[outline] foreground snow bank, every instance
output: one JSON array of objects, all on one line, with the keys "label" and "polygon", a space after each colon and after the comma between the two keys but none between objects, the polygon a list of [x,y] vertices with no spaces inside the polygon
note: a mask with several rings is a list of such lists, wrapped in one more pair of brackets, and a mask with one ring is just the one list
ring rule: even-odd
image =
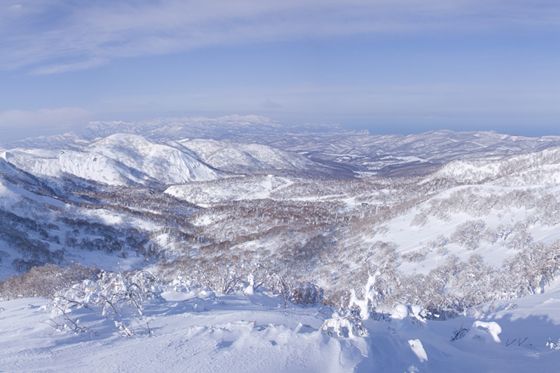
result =
[{"label": "foreground snow bank", "polygon": [[149,318],[152,336],[138,334],[126,339],[103,319],[88,317],[87,310],[80,310],[81,325],[89,330],[84,333],[76,334],[58,331],[48,324],[52,315],[48,310],[48,301],[40,298],[31,298],[2,302],[0,316],[0,371],[67,371],[80,372],[103,371],[148,372],[160,371],[175,372],[351,372],[363,358],[364,353],[350,341],[330,337],[320,331],[325,316],[319,308],[285,308],[279,299],[256,296],[251,298],[234,296],[211,299],[192,298],[182,301],[170,301],[146,306],[144,313]]},{"label": "foreground snow bank", "polygon": [[550,307],[560,293],[553,293],[519,301],[514,309],[504,306],[502,311],[473,317],[462,317],[441,321],[422,320],[413,317],[366,320],[362,323],[368,334],[362,337],[350,333],[348,337],[327,331],[328,327],[337,327],[343,320],[334,318],[331,310],[324,307],[285,307],[282,299],[259,294],[248,296],[222,296],[166,291],[158,302],[147,303],[143,310],[144,319],[149,321],[151,332],[125,337],[104,317],[88,308],[75,309],[72,314],[86,331],[82,333],[61,332],[52,327],[53,310],[46,299],[31,298],[0,302],[0,371],[17,372],[52,371],[91,372],[95,371],[144,372],[162,371],[171,372],[447,372],[492,371],[523,372],[538,369],[545,372],[556,370],[560,363],[560,351],[553,348],[560,337],[560,324],[556,322],[560,307]]}]

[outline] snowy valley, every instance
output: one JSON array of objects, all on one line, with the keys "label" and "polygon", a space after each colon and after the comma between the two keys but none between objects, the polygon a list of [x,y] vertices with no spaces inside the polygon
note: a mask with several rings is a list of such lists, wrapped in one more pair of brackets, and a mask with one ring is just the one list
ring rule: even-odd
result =
[{"label": "snowy valley", "polygon": [[557,371],[560,358],[560,137],[529,138],[492,133],[439,131],[413,135],[382,136],[336,128],[282,126],[264,117],[191,118],[141,123],[95,123],[81,133],[8,144],[0,152],[0,371],[99,371],[236,372],[494,372]]}]

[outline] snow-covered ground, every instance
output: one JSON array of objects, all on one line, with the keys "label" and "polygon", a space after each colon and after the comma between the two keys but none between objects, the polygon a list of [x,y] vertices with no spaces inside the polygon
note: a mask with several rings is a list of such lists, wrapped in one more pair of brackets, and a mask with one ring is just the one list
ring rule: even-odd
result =
[{"label": "snow-covered ground", "polygon": [[325,317],[318,308],[303,308],[297,307],[284,309],[280,302],[266,298],[226,297],[214,300],[194,299],[157,304],[146,310],[153,334],[122,337],[100,319],[89,320],[90,332],[79,335],[57,331],[47,324],[51,315],[46,309],[47,300],[37,298],[23,299],[1,303],[0,324],[0,370],[12,372],[50,371],[97,372],[103,371],[138,372],[328,372],[351,371],[362,359],[360,352],[356,350],[351,341],[340,341],[322,334],[319,330]]},{"label": "snow-covered ground", "polygon": [[347,337],[331,335],[320,328],[332,313],[329,308],[317,307],[284,306],[281,299],[260,294],[249,296],[194,297],[190,294],[164,292],[166,300],[149,305],[145,310],[145,318],[150,321],[151,335],[144,331],[130,337],[122,337],[107,320],[88,310],[81,310],[72,315],[81,319],[88,331],[81,334],[57,330],[50,326],[53,315],[45,298],[29,298],[0,302],[0,372],[103,372],[107,371],[122,372],[376,372],[556,372],[560,363],[560,286],[544,294],[523,298],[512,304],[501,304],[479,314],[438,321],[426,321],[408,316],[408,311],[403,306],[396,308],[391,317],[382,321],[368,320],[364,322],[368,335]]}]

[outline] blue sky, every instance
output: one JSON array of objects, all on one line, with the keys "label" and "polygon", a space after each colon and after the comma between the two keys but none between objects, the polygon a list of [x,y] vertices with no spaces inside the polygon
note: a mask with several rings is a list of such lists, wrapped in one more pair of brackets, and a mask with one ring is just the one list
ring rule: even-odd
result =
[{"label": "blue sky", "polygon": [[560,134],[560,2],[541,0],[423,0],[251,0],[164,0],[154,1],[0,0],[0,136],[4,139],[63,131],[85,125],[90,120],[139,120],[171,116],[261,114],[285,123],[336,123],[380,133],[406,133],[445,128],[457,130],[491,130],[528,135]]}]

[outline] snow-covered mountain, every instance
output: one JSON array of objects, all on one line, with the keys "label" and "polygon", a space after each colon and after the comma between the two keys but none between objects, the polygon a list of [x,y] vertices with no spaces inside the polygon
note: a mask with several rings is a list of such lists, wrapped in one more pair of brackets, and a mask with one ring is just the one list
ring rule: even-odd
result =
[{"label": "snow-covered mountain", "polygon": [[283,136],[271,136],[255,135],[250,137],[255,141],[282,149],[306,154],[312,159],[346,165],[354,170],[388,176],[399,176],[424,175],[433,171],[438,167],[453,160],[459,160],[485,158],[497,158],[540,151],[550,147],[560,146],[560,136],[549,136],[536,138],[510,135],[491,132],[468,132],[436,131],[407,135],[374,135],[367,132],[345,131],[338,128],[311,133],[286,132]]},{"label": "snow-covered mountain", "polygon": [[[16,143],[19,148],[50,148],[64,144],[77,144],[120,133],[137,134],[155,143],[165,143],[186,139],[216,140],[244,144],[258,144],[294,154],[300,154],[327,167],[335,166],[339,172],[343,170],[390,176],[426,175],[442,165],[454,160],[500,157],[536,152],[552,147],[560,147],[560,136],[527,137],[490,132],[458,132],[442,130],[406,135],[378,135],[333,125],[282,125],[266,117],[251,115],[234,115],[216,118],[194,117],[163,119],[138,122],[95,122],[79,133],[36,139],[28,139]],[[240,146],[237,151],[243,152]]]},{"label": "snow-covered mountain", "polygon": [[[186,228],[177,223],[166,227],[172,237],[151,243],[165,252],[191,259],[190,265],[197,265],[201,249],[232,259],[239,254],[250,256],[255,247],[266,248],[269,269],[302,280],[317,282],[327,289],[340,290],[369,270],[365,264],[376,267],[393,254],[392,265],[398,272],[408,275],[428,275],[450,260],[468,261],[474,255],[480,256],[485,264],[499,268],[515,258],[523,245],[553,245],[558,238],[555,233],[559,225],[553,211],[560,196],[558,181],[559,148],[549,148],[536,152],[507,156],[499,148],[489,156],[476,159],[452,160],[429,175],[392,178],[364,175],[359,179],[340,179],[336,166],[323,166],[304,156],[263,145],[222,140],[192,139],[160,143],[132,134],[116,134],[93,141],[74,141],[65,149],[15,149],[2,152],[3,177],[13,179],[23,186],[17,191],[3,187],[4,191],[26,201],[37,201],[35,194],[44,195],[68,209],[76,205],[83,206],[113,203],[110,219],[126,220],[127,209],[139,209],[140,202],[126,196],[153,196],[154,204],[172,201],[196,205],[200,208],[185,222],[196,227],[196,232],[188,232],[201,237],[197,244],[180,244],[179,238]],[[423,154],[429,144],[444,147],[443,133],[459,143],[458,148],[471,148],[458,139],[475,137],[485,147],[506,142],[539,143],[539,139],[521,139],[491,134],[458,134],[437,132],[398,140],[409,158],[415,156],[411,149]],[[150,222],[145,234],[161,229],[162,223]],[[166,221],[177,221],[167,210],[156,214]],[[341,277],[346,267],[354,270],[349,278]],[[327,268],[337,276],[327,278],[321,275]],[[29,211],[41,210],[40,202],[34,202]],[[64,249],[64,243],[48,243],[57,249]],[[298,274],[301,266],[306,267],[305,276]],[[84,214],[83,210],[75,210],[74,215]],[[450,150],[451,159],[458,155]],[[63,213],[55,213],[55,221]],[[35,193],[23,199],[25,193]],[[96,182],[83,184],[81,180]]]},{"label": "snow-covered mountain", "polygon": [[151,142],[140,136],[127,134],[116,134],[77,148],[49,150],[37,149],[13,149],[4,153],[4,158],[11,163],[30,173],[43,176],[55,177],[72,176],[109,185],[148,184],[175,184],[196,181],[212,180],[220,177],[220,173],[202,162],[193,154],[184,149],[179,149],[170,145]]},{"label": "snow-covered mountain", "polygon": [[[406,136],[375,136],[353,132],[325,133],[287,129],[254,118],[246,123],[247,132],[219,132],[215,122],[202,137],[190,135],[182,123],[168,123],[169,135],[153,126],[143,137],[125,125],[122,133],[102,132],[103,137],[87,138],[64,136],[52,146],[27,145],[0,151],[0,298],[35,296],[55,297],[54,303],[34,298],[24,301],[46,305],[44,310],[24,310],[16,299],[2,304],[13,321],[28,317],[43,322],[50,318],[56,329],[77,332],[90,331],[104,342],[119,335],[152,335],[157,346],[177,345],[179,354],[192,355],[199,342],[216,351],[216,369],[238,363],[229,350],[254,362],[246,370],[257,370],[252,349],[276,356],[269,368],[280,365],[305,370],[323,370],[327,353],[339,357],[327,363],[334,371],[444,369],[449,355],[462,361],[466,370],[488,370],[497,355],[512,360],[502,368],[541,366],[544,370],[557,363],[558,336],[545,334],[547,322],[503,320],[509,317],[532,318],[531,303],[553,317],[544,304],[555,306],[554,287],[560,274],[560,148],[555,137],[525,138],[487,133],[436,132]],[[53,335],[41,328],[28,330],[28,338],[70,346],[93,356],[102,356],[107,350]],[[31,353],[21,343],[10,350],[32,370],[38,360],[24,360]],[[505,313],[511,301],[525,308],[521,313]],[[68,367],[83,361],[59,352]],[[117,340],[114,345],[131,352],[134,343]],[[208,121],[202,120],[189,128],[202,133]],[[192,324],[183,324],[184,314],[197,314]],[[17,361],[0,353],[10,370]],[[208,364],[208,356],[202,354],[192,364]],[[17,321],[7,334],[23,333]],[[0,348],[11,339],[0,331]],[[393,363],[382,360],[388,355],[400,357]],[[187,344],[178,337],[182,333],[190,337]],[[532,345],[518,333],[528,333]],[[290,358],[304,363],[292,367]],[[544,357],[537,362],[530,353]]]},{"label": "snow-covered mountain", "polygon": [[[174,250],[173,240],[188,242],[189,227],[175,222],[194,211],[191,205],[150,190],[136,187],[127,191],[113,187],[94,184],[75,183],[71,180],[55,181],[40,174],[35,176],[18,168],[4,158],[0,158],[0,254],[0,281],[8,277],[48,263],[62,265],[75,263],[106,268],[125,269],[137,267],[138,263],[144,265],[151,256]],[[176,234],[170,234],[163,231],[165,226],[175,224]],[[161,248],[162,241],[166,243],[166,249]]]},{"label": "snow-covered mountain", "polygon": [[16,148],[2,152],[2,158],[25,171],[38,176],[56,178],[73,177],[113,186],[136,185],[161,185],[184,184],[193,181],[208,181],[238,174],[285,174],[329,177],[336,176],[351,177],[352,173],[342,168],[330,167],[314,162],[300,155],[279,150],[265,145],[236,143],[221,141],[197,139],[162,143],[150,141],[140,135],[118,133],[89,142],[80,141],[72,142],[69,146],[55,149],[33,148]]},{"label": "snow-covered mountain", "polygon": [[486,181],[493,181],[501,183],[506,183],[519,186],[525,184],[528,186],[533,185],[557,185],[560,180],[560,148],[554,147],[542,151],[490,160],[486,159],[470,160],[459,160],[448,163],[432,176],[435,178],[450,178],[462,183],[478,183]]},{"label": "snow-covered mountain", "polygon": [[184,146],[195,153],[201,160],[215,168],[232,173],[239,174],[285,174],[313,176],[334,176],[345,173],[341,168],[331,167],[315,162],[299,154],[283,151],[269,146],[252,143],[245,143],[200,139],[192,139],[179,142]]}]

